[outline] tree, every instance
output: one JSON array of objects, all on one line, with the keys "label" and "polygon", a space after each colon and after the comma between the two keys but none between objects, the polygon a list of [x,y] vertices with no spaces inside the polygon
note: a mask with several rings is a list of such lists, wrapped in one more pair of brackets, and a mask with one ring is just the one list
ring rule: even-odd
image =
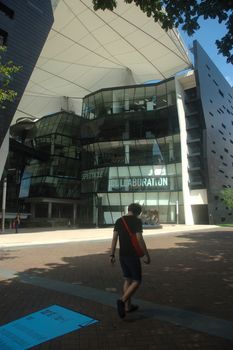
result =
[{"label": "tree", "polygon": [[16,73],[21,70],[21,67],[19,66],[14,65],[12,61],[8,61],[5,63],[3,63],[2,56],[6,51],[6,47],[0,46],[0,109],[4,109],[5,107],[5,102],[8,101],[13,101],[17,95],[17,92],[9,88],[9,84],[10,84],[12,80],[12,76]]},{"label": "tree", "polygon": [[225,188],[225,189],[221,191],[221,195],[225,204],[228,206],[226,207],[233,208],[233,189],[231,188]]},{"label": "tree", "polygon": [[[129,4],[134,3],[149,17],[153,17],[156,23],[159,21],[165,30],[180,26],[190,36],[194,34],[200,27],[197,20],[202,17],[205,19],[217,19],[219,23],[224,23],[226,27],[226,35],[215,42],[218,49],[218,52],[227,57],[227,62],[233,64],[233,55],[232,51],[233,47],[233,0],[174,0],[124,0],[125,3]],[[117,7],[117,0],[92,0],[94,10],[102,9],[103,10],[108,9],[112,11]]]}]

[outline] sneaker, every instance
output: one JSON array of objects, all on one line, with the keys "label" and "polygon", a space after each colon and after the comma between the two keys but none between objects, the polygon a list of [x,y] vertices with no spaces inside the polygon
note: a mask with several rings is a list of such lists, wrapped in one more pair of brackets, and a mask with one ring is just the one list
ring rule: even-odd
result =
[{"label": "sneaker", "polygon": [[120,299],[118,299],[117,302],[117,308],[118,314],[120,318],[124,318],[125,316],[125,303]]},{"label": "sneaker", "polygon": [[130,305],[129,309],[126,310],[127,313],[130,313],[138,310],[139,306],[137,305],[132,305],[134,304]]}]

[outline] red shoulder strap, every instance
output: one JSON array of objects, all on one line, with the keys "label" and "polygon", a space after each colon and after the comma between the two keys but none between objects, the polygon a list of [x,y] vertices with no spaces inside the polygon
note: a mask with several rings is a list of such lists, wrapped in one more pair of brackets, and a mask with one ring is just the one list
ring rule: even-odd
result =
[{"label": "red shoulder strap", "polygon": [[129,228],[129,227],[126,222],[124,218],[125,217],[121,217],[123,223],[130,237],[133,235]]},{"label": "red shoulder strap", "polygon": [[144,256],[144,253],[139,244],[137,238],[137,236],[132,234],[132,233],[127,223],[126,222],[126,221],[123,217],[121,218],[124,225],[130,237],[131,241],[132,244],[135,250],[137,255],[139,256],[137,257],[141,257]]}]

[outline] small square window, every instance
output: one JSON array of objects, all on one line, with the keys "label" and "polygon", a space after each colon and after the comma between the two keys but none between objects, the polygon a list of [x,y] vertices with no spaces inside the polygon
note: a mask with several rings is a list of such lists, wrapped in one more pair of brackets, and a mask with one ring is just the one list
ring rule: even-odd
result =
[{"label": "small square window", "polygon": [[5,15],[12,19],[13,19],[14,15],[14,11],[0,1],[0,12],[4,13]]},{"label": "small square window", "polygon": [[1,46],[5,46],[7,42],[8,33],[0,28],[0,44]]}]

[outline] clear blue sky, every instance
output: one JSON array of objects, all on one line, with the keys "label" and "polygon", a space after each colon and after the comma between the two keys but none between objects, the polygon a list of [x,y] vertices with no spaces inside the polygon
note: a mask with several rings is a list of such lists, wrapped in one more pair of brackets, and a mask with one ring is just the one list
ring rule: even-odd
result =
[{"label": "clear blue sky", "polygon": [[[226,63],[226,59],[223,55],[219,54],[217,48],[215,44],[216,39],[220,39],[225,35],[226,31],[224,24],[220,24],[215,20],[207,20],[201,19],[203,20],[199,20],[200,29],[192,36],[190,37],[185,33],[183,31],[179,30],[182,37],[187,47],[192,47],[193,40],[197,40],[210,57],[217,67],[225,77],[228,81],[231,86],[233,86],[233,65],[229,63]],[[190,55],[191,59],[193,59],[192,53]]]}]

